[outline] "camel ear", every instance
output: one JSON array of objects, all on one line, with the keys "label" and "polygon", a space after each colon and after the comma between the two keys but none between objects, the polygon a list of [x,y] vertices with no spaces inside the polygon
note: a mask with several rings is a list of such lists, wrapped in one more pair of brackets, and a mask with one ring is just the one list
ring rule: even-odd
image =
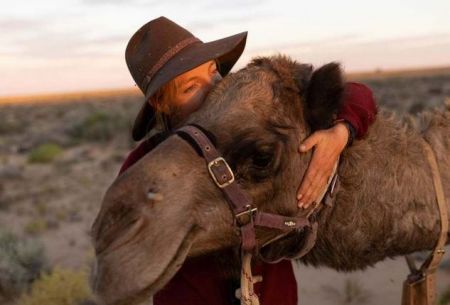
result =
[{"label": "camel ear", "polygon": [[312,73],[311,78],[307,87],[304,104],[305,113],[305,117],[312,131],[319,129],[325,129],[330,127],[335,119],[342,104],[344,89],[344,85],[343,75],[339,64],[334,62],[325,65]]},{"label": "camel ear", "polygon": [[298,87],[299,92],[302,93],[306,92],[311,79],[312,72],[313,70],[313,66],[309,64],[296,64],[294,65],[292,74],[297,87]]}]

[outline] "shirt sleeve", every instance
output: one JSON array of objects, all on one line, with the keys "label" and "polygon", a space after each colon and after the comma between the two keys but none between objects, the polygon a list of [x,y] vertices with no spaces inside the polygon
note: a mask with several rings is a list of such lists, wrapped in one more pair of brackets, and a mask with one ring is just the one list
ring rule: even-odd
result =
[{"label": "shirt sleeve", "polygon": [[374,122],[377,112],[377,106],[374,99],[373,94],[370,88],[360,83],[353,82],[349,82],[345,84],[344,95],[344,102],[338,114],[337,119],[349,122],[355,130],[357,139],[360,139],[366,135],[369,126]]},{"label": "shirt sleeve", "polygon": [[158,133],[143,141],[134,149],[130,152],[121,167],[118,174],[119,176],[131,166],[138,161],[153,149],[160,143],[170,135],[170,133]]},{"label": "shirt sleeve", "polygon": [[129,153],[126,159],[122,165],[119,171],[118,176],[120,176],[124,171],[130,167],[140,159],[147,153],[151,150],[151,146],[148,142],[148,140],[144,140],[146,141],[141,142],[138,146]]}]

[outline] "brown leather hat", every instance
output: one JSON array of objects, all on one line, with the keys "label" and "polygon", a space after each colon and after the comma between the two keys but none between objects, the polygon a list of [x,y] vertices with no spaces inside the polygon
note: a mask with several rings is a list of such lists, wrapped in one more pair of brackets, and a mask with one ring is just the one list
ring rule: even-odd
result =
[{"label": "brown leather hat", "polygon": [[143,138],[155,123],[153,107],[148,103],[148,99],[162,86],[177,76],[213,59],[218,59],[220,73],[224,76],[228,73],[239,58],[245,47],[247,32],[241,33],[215,41],[204,43],[187,30],[165,17],[159,17],[142,26],[132,37],[127,46],[125,56],[128,68],[135,82],[145,96],[145,101],[135,120],[132,132],[133,139],[137,141]]}]

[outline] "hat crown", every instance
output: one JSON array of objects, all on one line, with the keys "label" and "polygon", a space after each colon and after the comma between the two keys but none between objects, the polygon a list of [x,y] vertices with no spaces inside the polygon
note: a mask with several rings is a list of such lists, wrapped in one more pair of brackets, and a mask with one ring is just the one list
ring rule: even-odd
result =
[{"label": "hat crown", "polygon": [[179,43],[191,38],[194,40],[195,36],[187,30],[165,17],[160,17],[143,25],[131,38],[126,48],[125,57],[128,68],[135,82],[145,95],[146,83],[145,79],[149,72],[159,63],[163,56],[167,55],[169,51],[174,49]]}]

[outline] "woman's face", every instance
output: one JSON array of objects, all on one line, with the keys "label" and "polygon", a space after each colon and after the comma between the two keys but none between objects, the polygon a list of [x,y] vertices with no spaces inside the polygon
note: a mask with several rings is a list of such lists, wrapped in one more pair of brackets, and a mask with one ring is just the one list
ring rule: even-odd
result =
[{"label": "woman's face", "polygon": [[175,109],[176,113],[174,113],[177,121],[182,121],[201,106],[207,95],[212,88],[221,78],[216,66],[216,62],[212,60],[176,77],[175,80],[177,89],[174,97],[169,102],[172,109]]}]

